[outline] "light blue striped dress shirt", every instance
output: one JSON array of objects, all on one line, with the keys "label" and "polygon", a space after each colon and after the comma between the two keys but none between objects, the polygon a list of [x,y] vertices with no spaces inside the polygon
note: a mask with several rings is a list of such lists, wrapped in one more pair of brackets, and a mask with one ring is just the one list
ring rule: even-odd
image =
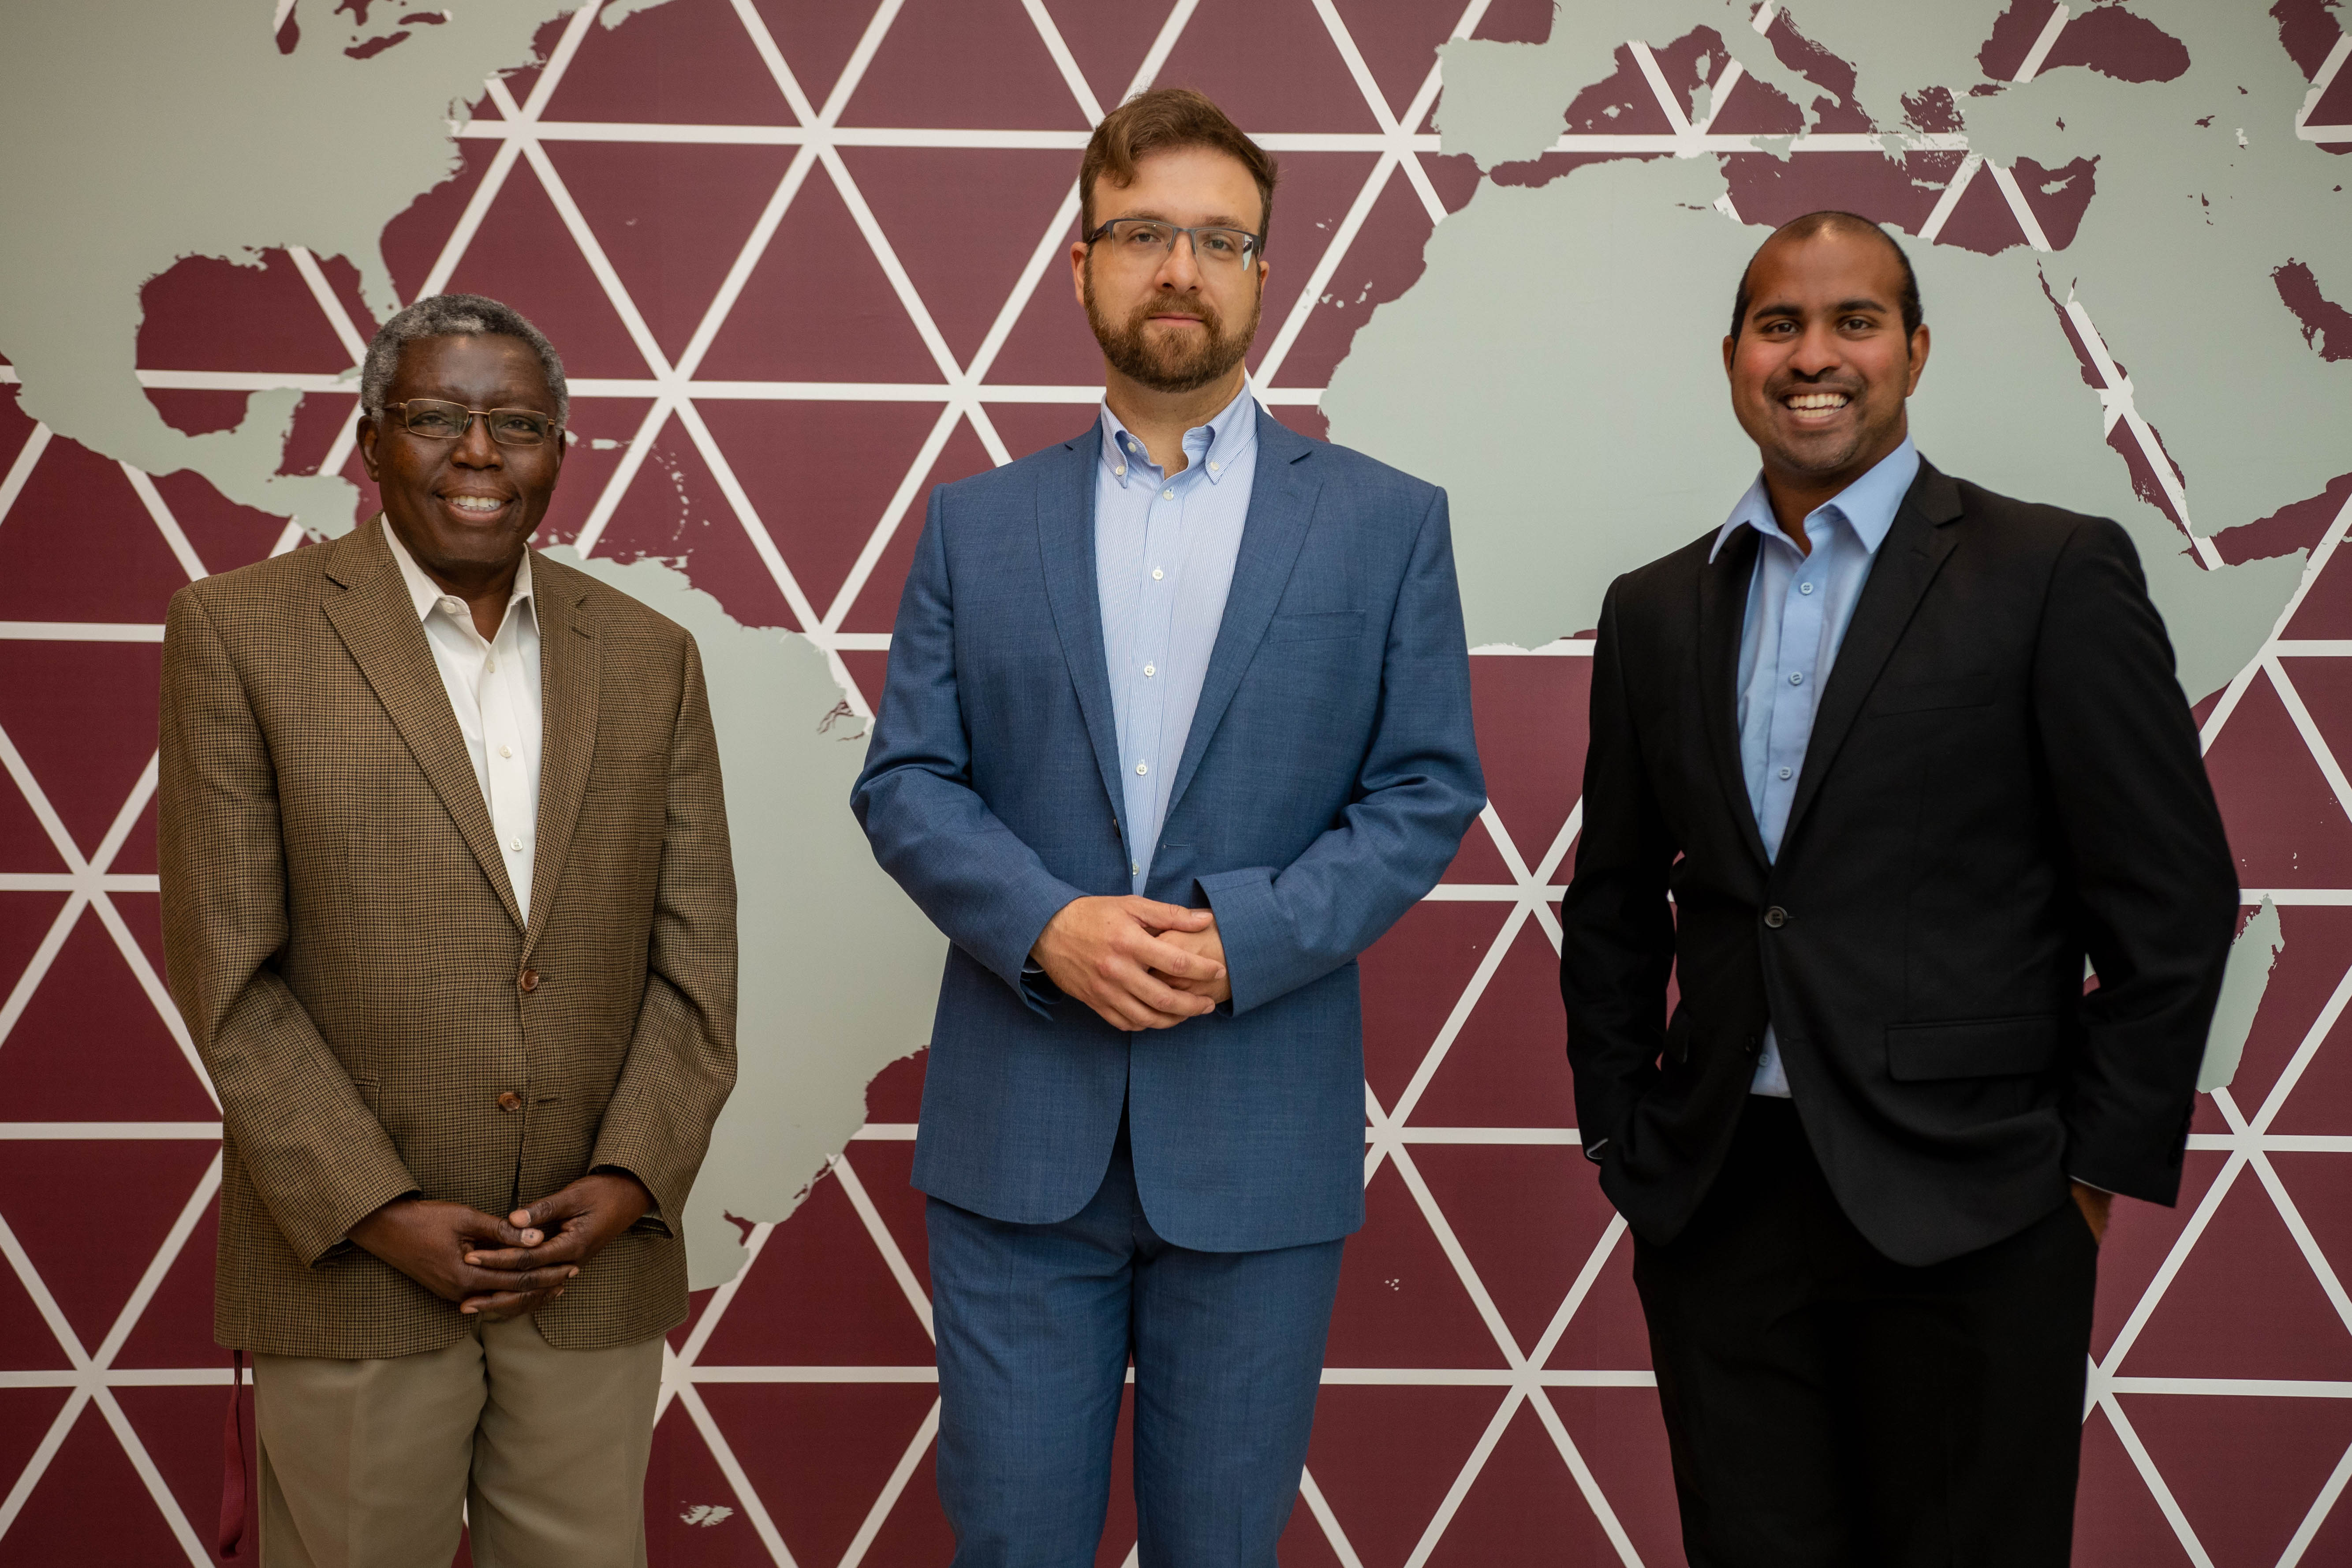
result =
[{"label": "light blue striped dress shirt", "polygon": [[1132,891],[1142,892],[1223,615],[1253,489],[1256,439],[1255,400],[1246,387],[1223,411],[1182,437],[1188,467],[1171,478],[1152,463],[1145,447],[1104,405],[1095,536],[1098,598],[1124,785],[1122,821],[1129,851]]},{"label": "light blue striped dress shirt", "polygon": [[[1760,474],[1720,531],[1710,560],[1746,525],[1761,536],[1745,614],[1739,660],[1738,717],[1742,766],[1749,799],[1768,856],[1777,859],[1803,765],[1819,699],[1879,548],[1921,464],[1907,437],[1895,450],[1804,521],[1811,553],[1803,552],[1777,522]],[[1790,1090],[1775,1033],[1769,1021],[1751,1088],[1754,1093],[1787,1097]]]}]

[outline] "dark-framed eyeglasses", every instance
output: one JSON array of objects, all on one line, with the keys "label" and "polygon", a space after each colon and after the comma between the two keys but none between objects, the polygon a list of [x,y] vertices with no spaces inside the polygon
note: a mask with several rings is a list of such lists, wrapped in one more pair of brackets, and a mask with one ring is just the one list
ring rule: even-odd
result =
[{"label": "dark-framed eyeglasses", "polygon": [[1160,258],[1172,251],[1179,237],[1190,237],[1195,260],[1206,270],[1236,268],[1261,256],[1263,237],[1234,227],[1211,226],[1188,227],[1153,219],[1130,217],[1108,220],[1085,237],[1087,246],[1107,242],[1111,256],[1157,264]]},{"label": "dark-framed eyeglasses", "polygon": [[535,410],[520,408],[476,409],[452,402],[431,399],[413,399],[386,405],[386,413],[395,414],[405,431],[429,440],[443,441],[460,439],[467,433],[476,416],[481,417],[492,440],[503,446],[531,447],[544,444],[560,426],[551,416]]}]

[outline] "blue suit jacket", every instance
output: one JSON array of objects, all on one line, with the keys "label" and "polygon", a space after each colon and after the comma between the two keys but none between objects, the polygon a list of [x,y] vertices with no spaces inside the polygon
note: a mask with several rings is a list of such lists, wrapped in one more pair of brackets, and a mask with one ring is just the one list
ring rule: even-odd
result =
[{"label": "blue suit jacket", "polygon": [[1130,890],[1114,718],[1097,599],[1093,537],[1098,429],[994,471],[935,489],[894,629],[886,689],[853,805],[880,862],[950,939],[926,1081],[913,1183],[943,1201],[1003,1221],[1051,1224],[1076,1215],[1101,1183],[1125,1105],[1139,1194],[1153,1226],[1168,1241],[1201,1250],[1253,1250],[1333,1239],[1361,1226],[1364,1113],[1357,957],[1435,882],[1485,800],[1473,732],[1466,652],[1444,492],[1356,453],[1299,436],[1259,411],[1255,482],[1233,584],[1145,891],[1153,899],[1216,911],[1234,992],[1231,1006],[1162,1031],[1121,1032],[1024,966],[1043,927],[1072,899]]}]

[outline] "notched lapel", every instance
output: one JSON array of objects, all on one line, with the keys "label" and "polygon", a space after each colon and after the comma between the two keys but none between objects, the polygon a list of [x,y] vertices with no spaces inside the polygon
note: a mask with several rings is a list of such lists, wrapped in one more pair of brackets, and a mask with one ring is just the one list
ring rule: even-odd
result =
[{"label": "notched lapel", "polygon": [[533,896],[521,957],[527,962],[551,915],[583,805],[594,754],[601,682],[601,647],[592,618],[579,613],[586,590],[566,579],[559,592],[547,593],[558,574],[534,563],[534,602],[541,637],[542,701],[541,772],[533,866]]},{"label": "notched lapel", "polygon": [[1097,590],[1095,542],[1096,463],[1099,426],[1094,426],[1087,436],[1066,444],[1056,469],[1040,478],[1038,499],[1039,544],[1047,600],[1110,805],[1125,826],[1115,715],[1111,699]]},{"label": "notched lapel", "polygon": [[322,608],[444,805],[519,930],[526,925],[503,865],[486,805],[448,696],[405,584],[384,541],[379,519],[333,544],[327,574],[344,589],[325,598]]},{"label": "notched lapel", "polygon": [[1878,552],[1839,649],[1814,721],[1782,843],[1791,845],[1827,773],[1917,607],[1959,537],[1951,524],[1961,513],[1956,484],[1924,461]]},{"label": "notched lapel", "polygon": [[1753,528],[1738,529],[1715,560],[1702,563],[1699,577],[1698,643],[1700,706],[1709,752],[1727,808],[1740,827],[1742,837],[1759,867],[1769,864],[1749,795],[1741,760],[1738,717],[1738,690],[1739,654],[1753,571],[1761,540]]},{"label": "notched lapel", "polygon": [[1313,447],[1259,409],[1252,494],[1224,610],[1166,812],[1171,817],[1269,627],[1311,525],[1321,480],[1312,458]]}]

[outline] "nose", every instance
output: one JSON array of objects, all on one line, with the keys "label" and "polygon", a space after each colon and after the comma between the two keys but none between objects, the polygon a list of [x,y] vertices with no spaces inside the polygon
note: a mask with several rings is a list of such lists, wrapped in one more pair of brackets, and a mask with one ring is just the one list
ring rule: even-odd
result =
[{"label": "nose", "polygon": [[1198,287],[1201,278],[1197,255],[1191,234],[1179,234],[1164,259],[1156,280],[1163,287],[1178,291],[1189,291]]},{"label": "nose", "polygon": [[456,444],[452,460],[464,468],[494,468],[503,465],[497,445],[490,437],[487,415],[476,414],[469,416],[467,426]]},{"label": "nose", "polygon": [[1790,356],[1790,367],[1801,374],[1816,375],[1835,368],[1843,363],[1843,346],[1832,325],[1825,321],[1815,321],[1806,326]]}]

